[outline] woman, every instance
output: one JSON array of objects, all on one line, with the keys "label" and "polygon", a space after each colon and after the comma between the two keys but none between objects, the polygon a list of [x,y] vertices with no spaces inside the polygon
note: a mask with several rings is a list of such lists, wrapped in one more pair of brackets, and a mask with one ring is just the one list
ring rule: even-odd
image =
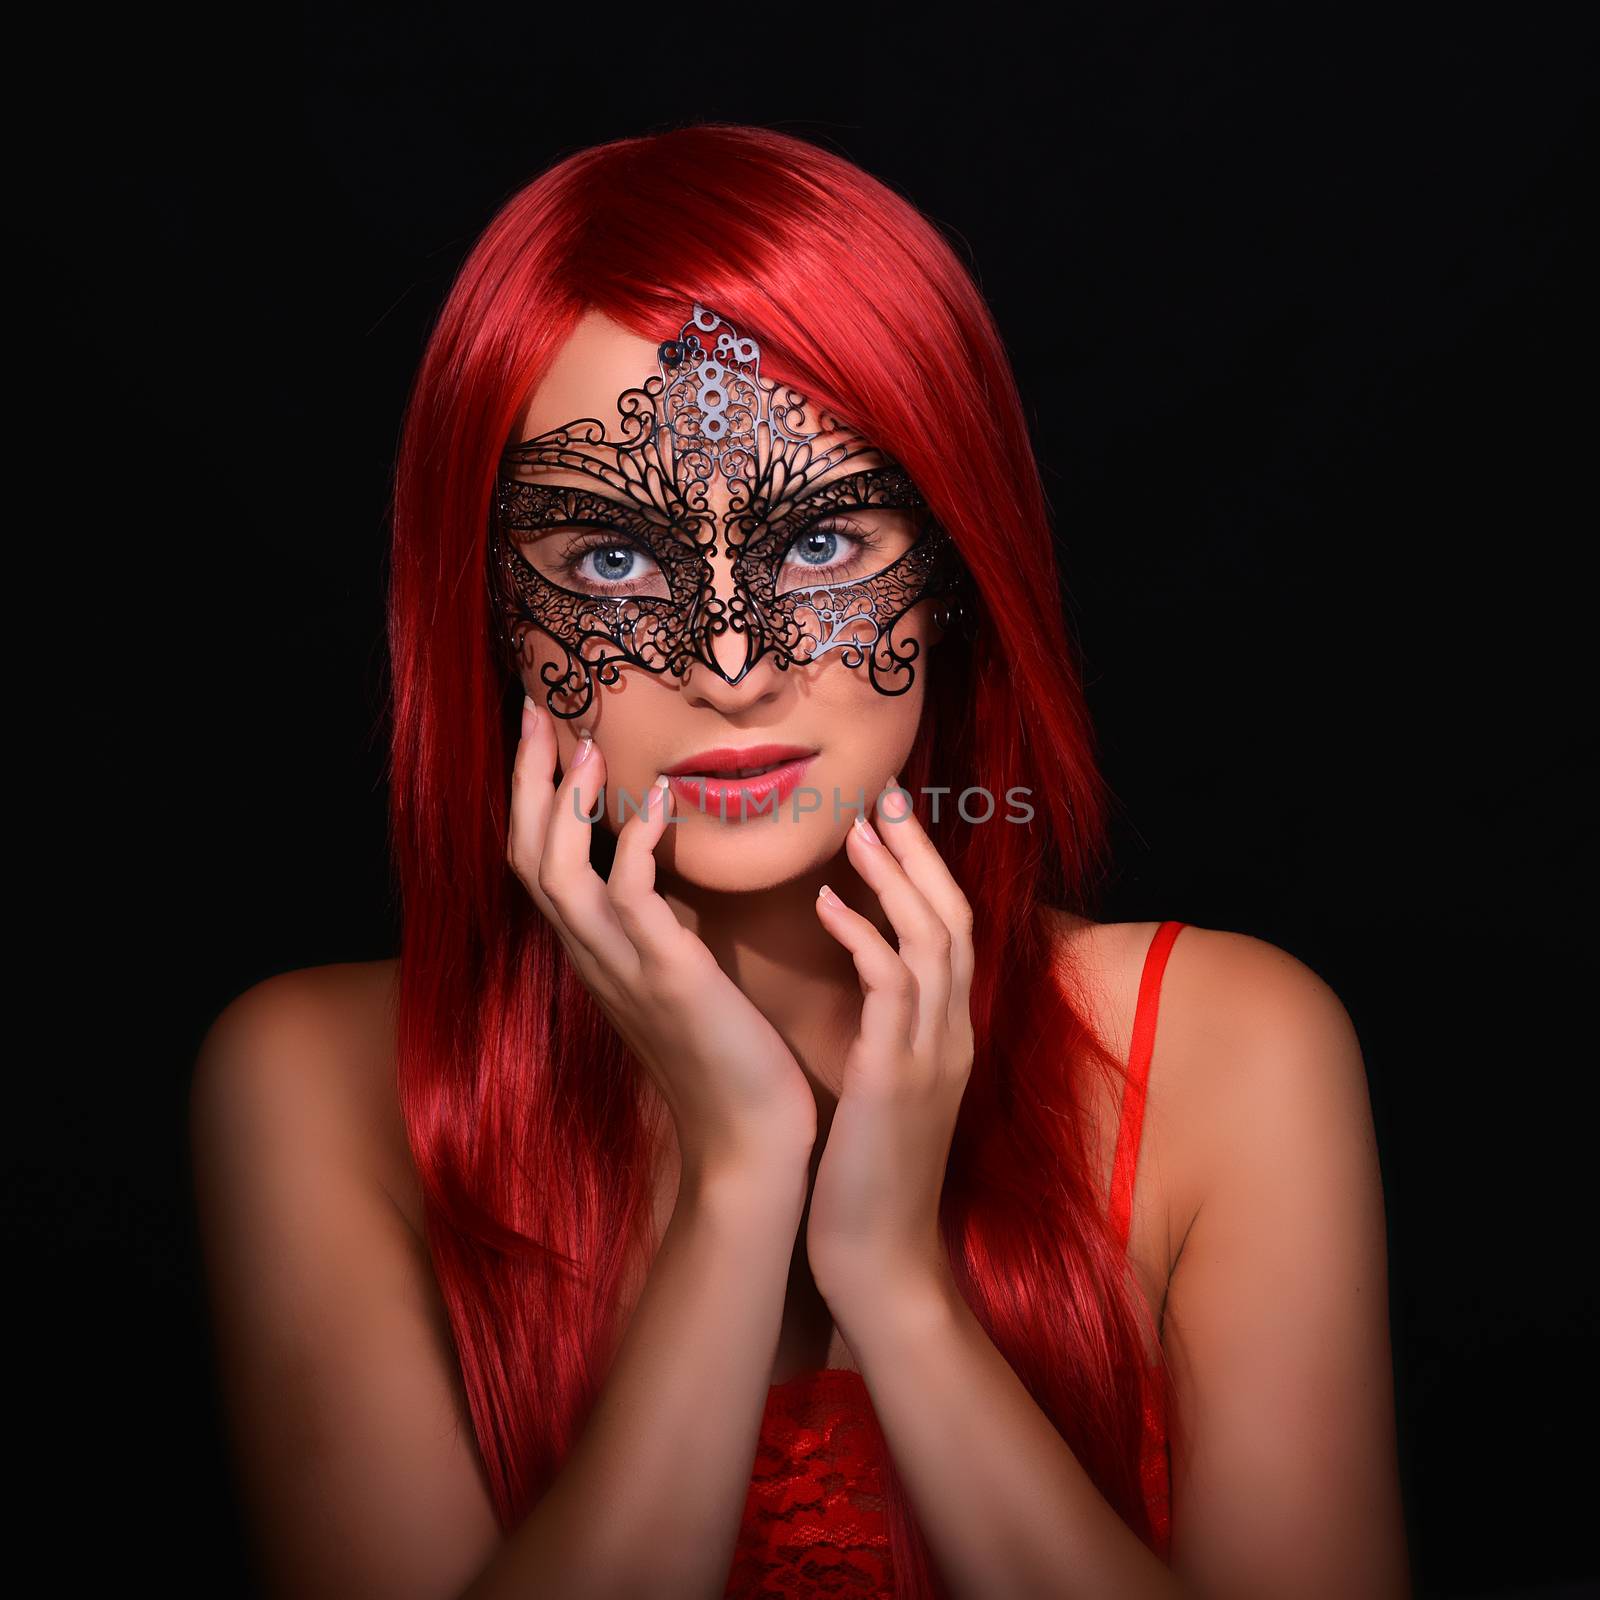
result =
[{"label": "woman", "polygon": [[1012,373],[982,297],[940,233],[903,198],[832,153],[764,128],[703,124],[578,152],[510,199],[466,260],[431,338],[409,407],[398,465],[389,617],[394,679],[393,838],[405,918],[401,959],[288,972],[241,995],[210,1029],[192,1108],[199,1200],[229,1413],[263,1567],[282,1594],[497,1595],[1407,1593],[1392,1407],[1382,1196],[1360,1050],[1341,1002],[1301,963],[1255,938],[1178,924],[1100,924],[1090,914],[1105,867],[1105,797],[1060,608],[1048,515]]}]

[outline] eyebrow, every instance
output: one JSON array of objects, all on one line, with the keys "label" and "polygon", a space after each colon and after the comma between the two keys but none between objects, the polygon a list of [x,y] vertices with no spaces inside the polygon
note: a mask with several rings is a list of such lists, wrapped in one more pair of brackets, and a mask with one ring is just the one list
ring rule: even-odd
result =
[{"label": "eyebrow", "polygon": [[[553,478],[560,475],[584,481],[580,483],[547,483],[540,485],[553,491],[582,489],[622,506],[640,507],[648,504],[628,495],[617,493],[605,477],[565,463],[533,461],[515,463],[514,471],[504,474],[514,481],[533,485],[537,479]],[[821,491],[855,479],[903,469],[877,447],[863,447],[832,467],[817,480],[806,485],[793,501],[793,505],[802,505]],[[870,454],[879,458],[874,465],[859,466],[860,457]]]}]

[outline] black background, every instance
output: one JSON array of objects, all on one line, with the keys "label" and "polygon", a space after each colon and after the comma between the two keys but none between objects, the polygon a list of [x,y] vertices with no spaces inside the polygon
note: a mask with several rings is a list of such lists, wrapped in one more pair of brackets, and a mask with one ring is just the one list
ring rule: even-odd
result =
[{"label": "black background", "polygon": [[971,260],[1015,362],[1052,503],[1118,819],[1121,871],[1105,919],[1177,918],[1269,939],[1316,968],[1345,1000],[1364,1042],[1386,1181],[1402,1465],[1420,1594],[1471,1594],[1591,1580],[1597,1319],[1591,1236],[1587,869],[1592,863],[1590,656],[1594,350],[1586,326],[1596,273],[1585,238],[1595,52],[1575,8],[1237,11],[1126,3],[1067,8],[1043,34],[1024,13],[854,7],[839,15],[332,6],[220,28],[217,16],[67,16],[19,40],[9,106],[12,370],[19,452],[12,639],[39,631],[14,670],[20,871],[47,865],[51,884],[21,922],[15,1112],[7,1186],[25,1305],[18,1450],[73,1564],[231,1593],[247,1585],[214,1408],[183,1143],[186,1083],[201,1032],[229,998],[271,972],[397,950],[385,841],[382,606],[387,492],[402,404],[433,313],[492,210],[551,160],[596,141],[701,118],[760,122],[827,143],[910,195]]}]

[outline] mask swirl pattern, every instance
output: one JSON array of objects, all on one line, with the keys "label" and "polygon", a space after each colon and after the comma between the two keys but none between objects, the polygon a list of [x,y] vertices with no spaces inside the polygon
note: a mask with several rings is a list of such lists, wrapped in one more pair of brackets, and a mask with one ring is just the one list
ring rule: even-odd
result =
[{"label": "mask swirl pattern", "polygon": [[[493,496],[488,576],[498,644],[515,671],[532,670],[535,629],[558,645],[563,659],[540,669],[552,714],[573,719],[590,709],[596,684],[614,684],[622,666],[681,677],[696,662],[735,684],[767,653],[784,670],[838,650],[852,669],[866,663],[872,685],[883,694],[902,694],[912,685],[918,642],[894,638],[895,625],[920,601],[936,599],[935,624],[946,629],[974,615],[972,583],[954,544],[900,464],[824,413],[813,432],[800,429],[805,397],[761,378],[759,346],[698,302],[676,336],[657,347],[658,371],[617,399],[622,437],[609,440],[599,419],[582,418],[513,445],[502,456]],[[742,641],[737,670],[727,671],[717,657],[715,641],[730,632]],[[555,471],[594,479],[594,489],[539,481]],[[719,563],[732,581],[726,598],[717,592]],[[833,559],[842,541],[854,554],[846,563]],[[814,449],[824,434],[837,442]],[[710,491],[723,485],[720,507]]]}]

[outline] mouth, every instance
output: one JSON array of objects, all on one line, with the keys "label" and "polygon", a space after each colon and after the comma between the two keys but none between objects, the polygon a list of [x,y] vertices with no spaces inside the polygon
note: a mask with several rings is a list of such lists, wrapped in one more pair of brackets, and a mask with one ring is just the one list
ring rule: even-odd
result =
[{"label": "mouth", "polygon": [[698,753],[674,766],[664,769],[666,776],[705,779],[740,780],[767,774],[795,761],[812,759],[818,752],[804,747],[768,744],[741,748],[720,747]]},{"label": "mouth", "polygon": [[679,802],[727,822],[741,822],[764,816],[775,818],[784,801],[794,793],[818,752],[790,749],[774,756],[770,751],[734,752],[706,752],[665,773]]},{"label": "mouth", "polygon": [[726,781],[745,779],[761,776],[776,770],[786,763],[772,762],[760,766],[735,769],[713,773],[672,773],[668,776],[682,777],[690,781],[705,781],[713,777]]}]

